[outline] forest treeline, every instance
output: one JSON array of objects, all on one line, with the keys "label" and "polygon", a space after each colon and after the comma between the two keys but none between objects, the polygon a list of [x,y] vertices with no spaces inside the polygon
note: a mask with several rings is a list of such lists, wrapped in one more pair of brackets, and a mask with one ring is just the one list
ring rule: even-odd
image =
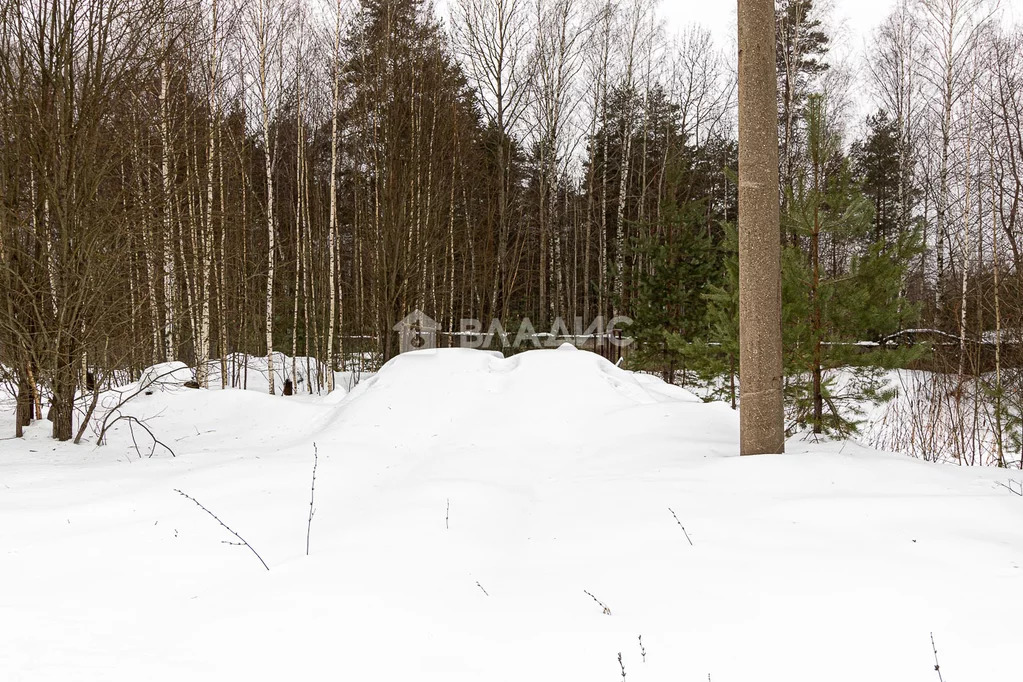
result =
[{"label": "forest treeline", "polygon": [[[369,352],[384,360],[398,352],[395,324],[416,308],[455,331],[461,318],[497,319],[513,330],[524,316],[540,331],[559,318],[632,317],[636,365],[666,374],[696,366],[723,378],[734,403],[737,366],[735,54],[699,27],[668,36],[652,0],[451,0],[443,21],[421,0],[0,0],[0,373],[18,397],[17,430],[51,410],[54,437],[68,440],[109,377],[175,359],[195,367],[196,383],[208,386],[210,359],[221,359],[220,382],[233,381],[225,359],[232,353],[305,355],[336,369]],[[960,376],[980,374],[976,339],[995,338],[998,396],[1011,378],[1008,342],[1019,335],[1023,136],[1023,33],[984,0],[904,0],[876,28],[861,64],[834,59],[831,17],[810,0],[781,0],[777,5],[778,108],[787,362],[796,421],[821,430],[843,427],[829,373],[862,360],[862,345],[923,325],[951,337]],[[871,366],[906,364],[920,355],[912,350],[888,352]],[[870,116],[854,120],[866,102]]]}]

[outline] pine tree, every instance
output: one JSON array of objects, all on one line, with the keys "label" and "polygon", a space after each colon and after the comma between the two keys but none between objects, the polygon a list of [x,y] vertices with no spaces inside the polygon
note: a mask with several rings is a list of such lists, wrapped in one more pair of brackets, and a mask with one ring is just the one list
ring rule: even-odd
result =
[{"label": "pine tree", "polygon": [[352,55],[344,75],[351,94],[340,116],[351,125],[347,138],[362,186],[351,209],[361,253],[357,269],[369,294],[365,314],[380,331],[378,351],[385,361],[399,352],[393,328],[409,311],[419,309],[435,319],[442,316],[440,285],[452,266],[451,244],[456,203],[467,204],[466,169],[481,130],[479,117],[460,68],[446,48],[443,30],[424,0],[363,0],[360,15],[345,43]]},{"label": "pine tree", "polygon": [[[829,68],[825,59],[830,47],[830,39],[823,30],[813,0],[782,0],[777,5],[775,14],[776,32],[776,62],[780,152],[779,157],[780,179],[783,190],[792,186],[803,146],[807,99],[813,90],[814,82]],[[783,196],[783,209],[787,198]]]},{"label": "pine tree", "polygon": [[[920,244],[916,234],[870,237],[874,232],[874,208],[854,178],[849,160],[842,153],[840,140],[827,117],[826,101],[821,95],[810,96],[807,109],[807,167],[797,177],[788,197],[788,210],[782,220],[809,248],[788,247],[783,258],[784,323],[789,400],[795,423],[809,426],[815,434],[830,433],[847,434],[856,430],[857,405],[865,401],[884,401],[892,396],[885,386],[883,369],[905,365],[921,352],[920,348],[866,352],[864,342],[894,333],[913,312],[903,299],[902,284],[908,260]],[[903,257],[891,258],[890,249]]]},{"label": "pine tree", "polygon": [[663,236],[643,237],[635,241],[634,249],[643,256],[646,267],[638,279],[637,297],[633,302],[634,318],[630,331],[638,346],[633,359],[640,367],[659,368],[665,381],[674,383],[677,371],[681,370],[684,384],[687,361],[697,354],[698,347],[694,345],[703,335],[707,311],[708,284],[715,270],[713,246],[701,228],[704,209],[698,204],[679,205],[670,200],[662,203],[659,211],[661,218],[655,230]]},{"label": "pine tree", "polygon": [[903,171],[900,167],[900,135],[897,121],[892,120],[885,110],[880,110],[867,118],[868,133],[865,139],[854,144],[852,150],[855,171],[862,185],[864,194],[870,199],[874,207],[875,239],[879,240],[894,237],[899,225],[900,209],[898,188]]},{"label": "pine tree", "polygon": [[702,375],[713,384],[716,378],[724,379],[719,389],[713,392],[712,397],[727,398],[732,408],[737,409],[737,381],[739,365],[738,233],[734,223],[724,223],[724,238],[717,248],[721,251],[720,281],[709,285],[707,293],[707,317],[706,322],[708,343],[703,349],[704,353],[700,360],[699,369]]}]

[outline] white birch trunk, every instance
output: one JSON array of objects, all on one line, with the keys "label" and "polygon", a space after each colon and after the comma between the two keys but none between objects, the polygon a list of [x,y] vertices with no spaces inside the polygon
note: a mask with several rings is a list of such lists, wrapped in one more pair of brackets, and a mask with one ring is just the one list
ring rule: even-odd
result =
[{"label": "white birch trunk", "polygon": [[[176,290],[174,255],[173,226],[171,213],[172,209],[172,195],[170,173],[171,139],[169,124],[169,104],[168,100],[169,78],[169,67],[165,53],[161,62],[161,73],[159,103],[160,109],[161,149],[161,183],[163,195],[163,301],[164,323],[164,361],[172,361],[175,357],[175,307],[174,302]],[[165,16],[163,26],[163,48],[166,53],[169,46],[167,38],[167,22]]]},{"label": "white birch trunk", "polygon": [[267,197],[266,206],[266,224],[268,244],[267,255],[266,305],[265,332],[267,360],[268,393],[275,394],[275,385],[273,343],[275,252],[275,221],[273,163],[273,148],[271,144],[271,109],[269,88],[270,42],[266,1],[261,0],[258,13],[258,44],[257,49],[261,127],[262,140],[264,148],[264,165]]},{"label": "white birch trunk", "polygon": [[338,153],[338,121],[340,101],[340,48],[342,28],[341,17],[341,0],[335,7],[336,17],[333,60],[331,114],[331,153],[329,189],[330,193],[328,230],[329,286],[329,308],[326,356],[327,360],[327,393],[334,391],[334,345],[335,325],[339,304],[339,297],[336,279],[337,261],[336,235],[337,225],[337,175]]},{"label": "white birch trunk", "polygon": [[216,96],[218,64],[218,0],[212,0],[211,15],[211,44],[208,71],[208,97],[207,102],[209,119],[208,132],[206,143],[206,197],[205,212],[202,224],[202,233],[199,245],[200,251],[201,286],[199,291],[200,307],[198,322],[196,359],[196,382],[203,388],[209,388],[210,322],[210,285],[212,261],[213,230],[214,181],[216,126],[219,118],[218,101]]}]

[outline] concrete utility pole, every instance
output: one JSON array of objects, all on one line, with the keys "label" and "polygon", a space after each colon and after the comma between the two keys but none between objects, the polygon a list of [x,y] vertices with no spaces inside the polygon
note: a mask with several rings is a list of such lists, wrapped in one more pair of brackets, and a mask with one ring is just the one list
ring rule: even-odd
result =
[{"label": "concrete utility pole", "polygon": [[740,455],[779,453],[784,452],[784,423],[782,389],[781,268],[781,245],[779,203],[777,84],[775,48],[775,9],[773,0],[738,0],[739,208],[738,220],[739,242],[740,406]]}]

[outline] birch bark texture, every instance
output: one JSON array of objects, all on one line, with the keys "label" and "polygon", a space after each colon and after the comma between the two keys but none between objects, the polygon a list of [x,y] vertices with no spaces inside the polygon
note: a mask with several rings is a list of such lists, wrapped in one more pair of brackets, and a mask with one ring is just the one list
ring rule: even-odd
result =
[{"label": "birch bark texture", "polygon": [[740,455],[783,453],[784,449],[784,421],[782,387],[781,251],[777,111],[777,89],[774,24],[774,3],[770,0],[738,0],[739,205],[738,224],[739,237],[740,435]]}]

